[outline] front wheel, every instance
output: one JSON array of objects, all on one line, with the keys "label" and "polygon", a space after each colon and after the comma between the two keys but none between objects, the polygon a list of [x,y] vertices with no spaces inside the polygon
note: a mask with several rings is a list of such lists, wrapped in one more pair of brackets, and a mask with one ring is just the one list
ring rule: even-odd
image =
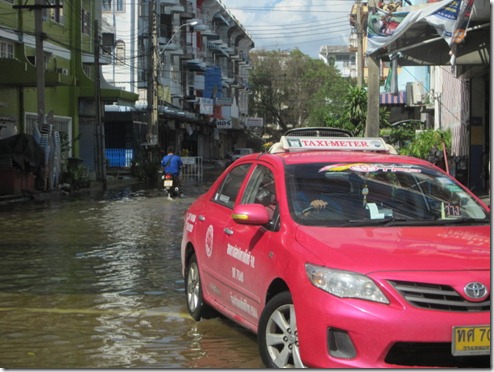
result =
[{"label": "front wheel", "polygon": [[298,335],[295,312],[291,295],[289,292],[283,292],[273,297],[267,304],[261,315],[258,332],[258,345],[260,354],[264,364],[269,368],[305,368],[300,357]]},{"label": "front wheel", "polygon": [[188,312],[194,320],[199,321],[202,317],[207,318],[210,314],[210,309],[208,305],[204,303],[202,288],[202,283],[200,277],[199,269],[195,253],[189,260],[186,271],[185,283],[186,299]]}]

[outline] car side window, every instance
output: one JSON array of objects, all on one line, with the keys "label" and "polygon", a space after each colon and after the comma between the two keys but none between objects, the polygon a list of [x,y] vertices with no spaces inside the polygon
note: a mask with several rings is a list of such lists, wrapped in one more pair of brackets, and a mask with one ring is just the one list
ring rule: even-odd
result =
[{"label": "car side window", "polygon": [[268,226],[266,226],[269,230],[277,231],[279,227],[279,216],[278,203],[276,194],[276,190],[273,173],[265,166],[259,165],[253,171],[243,194],[241,202],[243,204],[247,204],[254,203],[261,204],[265,207],[270,219]]},{"label": "car side window", "polygon": [[230,208],[233,208],[236,199],[240,188],[252,164],[242,164],[242,165],[235,167],[230,171],[221,184],[218,189],[214,196],[214,201],[224,205]]},{"label": "car side window", "polygon": [[241,201],[242,204],[257,203],[267,206],[276,204],[276,193],[273,173],[266,167],[259,164],[252,173]]}]

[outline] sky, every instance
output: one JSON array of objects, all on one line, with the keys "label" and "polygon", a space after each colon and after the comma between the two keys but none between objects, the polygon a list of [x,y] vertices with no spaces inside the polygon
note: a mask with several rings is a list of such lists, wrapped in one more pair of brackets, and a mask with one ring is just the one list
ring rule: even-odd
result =
[{"label": "sky", "polygon": [[221,0],[222,3],[233,16],[237,19],[254,41],[256,49],[291,51],[297,49],[313,58],[318,58],[318,53],[321,46],[330,45],[348,45],[351,29],[348,16],[356,0]]}]

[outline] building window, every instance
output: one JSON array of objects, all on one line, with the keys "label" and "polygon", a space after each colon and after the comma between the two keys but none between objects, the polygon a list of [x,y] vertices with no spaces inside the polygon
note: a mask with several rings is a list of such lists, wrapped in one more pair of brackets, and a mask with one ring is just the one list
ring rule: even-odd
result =
[{"label": "building window", "polygon": [[102,0],[102,11],[105,12],[109,12],[113,10],[117,12],[125,12],[125,4],[124,0]]},{"label": "building window", "polygon": [[0,40],[0,58],[14,58],[14,44],[12,43]]},{"label": "building window", "polygon": [[111,11],[111,0],[102,0],[102,11],[106,11],[107,12]]},{"label": "building window", "polygon": [[115,64],[118,65],[124,65],[125,63],[125,43],[121,40],[116,42],[115,53]]},{"label": "building window", "polygon": [[48,8],[50,19],[55,22],[62,24],[64,23],[64,17],[63,6],[64,0],[52,0],[54,1],[50,4],[54,6],[54,8]]},{"label": "building window", "polygon": [[84,34],[89,35],[90,33],[90,24],[91,18],[89,12],[88,12],[84,9],[82,9],[81,18],[81,32]]}]

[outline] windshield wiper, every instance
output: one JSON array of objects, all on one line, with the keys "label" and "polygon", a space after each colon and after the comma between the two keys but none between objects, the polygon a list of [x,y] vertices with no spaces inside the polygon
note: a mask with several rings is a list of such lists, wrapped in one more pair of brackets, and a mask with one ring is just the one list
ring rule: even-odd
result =
[{"label": "windshield wiper", "polygon": [[491,219],[487,218],[479,219],[462,217],[462,218],[440,219],[435,220],[433,224],[448,225],[472,225],[485,224],[489,224]]},{"label": "windshield wiper", "polygon": [[368,219],[350,220],[348,221],[351,226],[427,226],[450,225],[474,225],[490,223],[490,219],[486,218],[482,219],[467,218],[447,219],[418,219],[396,218],[392,218],[376,219]]},{"label": "windshield wiper", "polygon": [[430,223],[430,220],[421,220],[402,218],[395,218],[389,217],[382,219],[367,219],[349,220],[348,223],[352,226],[400,226],[417,225],[421,226]]}]

